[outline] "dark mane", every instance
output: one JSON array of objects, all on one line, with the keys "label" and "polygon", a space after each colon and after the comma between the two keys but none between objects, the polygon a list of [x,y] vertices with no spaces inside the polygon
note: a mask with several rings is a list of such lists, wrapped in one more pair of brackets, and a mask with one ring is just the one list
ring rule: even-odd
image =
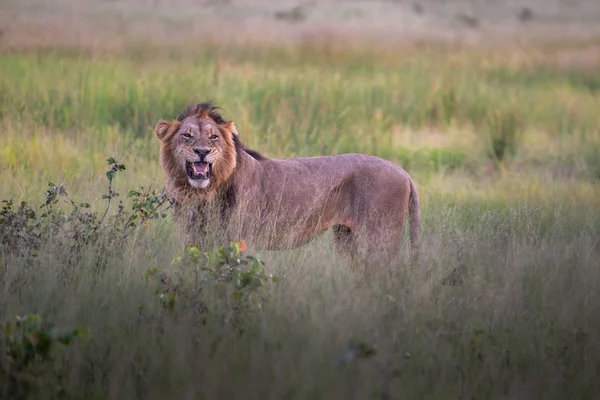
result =
[{"label": "dark mane", "polygon": [[186,118],[193,116],[200,118],[210,117],[216,123],[220,125],[224,125],[228,122],[222,117],[218,111],[220,108],[209,101],[209,102],[200,103],[191,105],[186,108],[186,110],[179,114],[176,121],[182,122]]},{"label": "dark mane", "polygon": [[256,151],[249,149],[246,148],[240,140],[238,136],[237,135],[233,135],[234,142],[239,155],[239,150],[244,151],[252,157],[257,160],[263,160],[266,158]]},{"label": "dark mane", "polygon": [[[210,101],[207,102],[189,105],[177,118],[177,121],[181,122],[188,117],[194,116],[201,118],[209,117],[219,125],[224,125],[231,121],[225,120],[218,111],[221,108],[217,106]],[[244,151],[257,160],[262,160],[266,158],[256,151],[249,149],[247,149],[239,139],[238,135],[233,135],[235,145],[236,149]]]}]

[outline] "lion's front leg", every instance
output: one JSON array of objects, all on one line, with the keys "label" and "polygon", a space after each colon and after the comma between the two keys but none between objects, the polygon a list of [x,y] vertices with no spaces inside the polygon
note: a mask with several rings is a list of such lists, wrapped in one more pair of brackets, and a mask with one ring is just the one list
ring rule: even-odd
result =
[{"label": "lion's front leg", "polygon": [[178,209],[176,221],[180,228],[181,237],[184,248],[191,246],[195,247],[202,251],[208,251],[216,249],[220,247],[229,245],[230,241],[234,239],[225,221],[215,218],[215,214],[208,212],[202,207],[186,207]]},{"label": "lion's front leg", "polygon": [[177,222],[182,229],[182,242],[185,248],[192,246],[202,250],[205,245],[206,228],[205,217],[199,210],[192,207],[181,207],[178,211]]}]

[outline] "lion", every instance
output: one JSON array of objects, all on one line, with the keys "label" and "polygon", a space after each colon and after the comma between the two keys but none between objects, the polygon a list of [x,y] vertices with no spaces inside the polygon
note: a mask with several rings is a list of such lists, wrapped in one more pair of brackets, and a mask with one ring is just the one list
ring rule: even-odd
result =
[{"label": "lion", "polygon": [[339,254],[353,264],[360,260],[390,263],[398,253],[406,216],[410,218],[410,241],[413,251],[417,249],[420,227],[420,207],[419,196],[413,179],[405,170],[390,161],[366,154],[353,154],[292,158],[270,158],[245,147],[239,138],[235,122],[222,117],[217,106],[210,102],[190,105],[174,121],[160,120],[155,126],[155,133],[160,142],[159,162],[165,178],[165,189],[174,204],[174,218],[183,225],[186,245],[204,246],[208,232],[221,243],[244,240],[250,250],[288,250],[303,246],[330,228]]}]

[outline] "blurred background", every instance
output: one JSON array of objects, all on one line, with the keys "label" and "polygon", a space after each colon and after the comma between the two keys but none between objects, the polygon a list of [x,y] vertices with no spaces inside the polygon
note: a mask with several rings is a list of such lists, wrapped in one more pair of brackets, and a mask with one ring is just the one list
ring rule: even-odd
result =
[{"label": "blurred background", "polygon": [[584,38],[597,35],[599,30],[600,9],[594,0],[403,0],[360,1],[326,0],[321,1],[183,0],[20,0],[2,0],[2,42],[4,46],[33,45],[37,46],[82,45],[94,47],[117,47],[130,40],[138,40],[172,45],[197,39],[230,40],[237,42],[256,40],[268,42],[300,42],[308,40],[338,40],[388,44],[423,39],[463,40],[472,43],[484,40],[526,40],[531,38],[548,39]]}]

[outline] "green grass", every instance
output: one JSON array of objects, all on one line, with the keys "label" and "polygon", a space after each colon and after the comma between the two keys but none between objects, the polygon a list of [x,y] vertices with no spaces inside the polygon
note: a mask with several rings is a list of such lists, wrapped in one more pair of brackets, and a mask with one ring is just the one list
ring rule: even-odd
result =
[{"label": "green grass", "polygon": [[[409,56],[355,51],[327,51],[323,47],[218,49],[208,46],[190,55],[139,47],[132,53],[94,56],[80,52],[6,52],[0,55],[0,179],[0,199],[30,200],[39,214],[48,179],[65,185],[72,199],[89,202],[100,215],[105,205],[107,157],[113,155],[128,167],[113,181],[127,207],[126,192],[141,185],[163,185],[153,127],[160,118],[172,118],[190,101],[212,99],[222,106],[225,117],[237,121],[243,142],[269,156],[282,157],[361,152],[382,156],[403,165],[415,177],[421,195],[424,251],[418,262],[411,265],[404,245],[402,264],[377,273],[367,286],[335,256],[328,236],[294,252],[261,252],[268,271],[284,278],[263,288],[266,296],[260,307],[253,301],[240,314],[216,291],[178,297],[173,308],[165,308],[155,293],[162,286],[144,279],[144,273],[155,267],[176,277],[172,259],[181,254],[176,228],[169,218],[141,226],[122,248],[110,240],[113,231],[92,247],[68,248],[69,228],[42,241],[40,250],[20,253],[5,243],[0,249],[0,322],[12,321],[16,315],[39,313],[48,328],[89,327],[88,343],[55,348],[52,359],[28,366],[22,373],[31,379],[30,398],[52,398],[59,386],[67,398],[443,398],[596,398],[600,353],[600,320],[596,312],[600,299],[600,151],[600,101],[594,89],[600,74],[557,70],[536,59],[516,65],[483,51],[466,54],[413,50]],[[507,142],[500,158],[489,155],[494,137]],[[0,372],[11,371],[6,357],[0,354]],[[68,215],[71,206],[61,200],[57,207]],[[0,375],[0,387],[8,387],[8,379]],[[354,346],[375,352],[352,353]],[[0,333],[0,351],[6,340]]]},{"label": "green grass", "polygon": [[[298,49],[306,62],[296,64],[286,63],[289,57],[276,51],[249,53],[247,49],[218,53],[206,49],[195,58],[144,57],[88,57],[82,54],[3,54],[0,66],[0,107],[5,128],[1,148],[3,169],[29,171],[30,151],[20,146],[38,146],[39,141],[62,139],[51,147],[59,152],[65,138],[79,151],[67,150],[72,156],[65,155],[72,170],[96,170],[106,150],[123,152],[131,144],[135,144],[135,154],[154,161],[157,153],[152,128],[158,119],[173,117],[190,101],[212,99],[223,107],[225,115],[238,123],[244,142],[272,156],[300,156],[349,152],[366,152],[385,157],[417,170],[449,170],[482,166],[488,157],[490,139],[509,124],[490,117],[497,114],[510,121],[518,111],[519,129],[525,130],[524,139],[536,137],[534,143],[514,148],[521,165],[528,167],[534,164],[550,168],[558,164],[569,173],[598,179],[599,163],[594,151],[599,145],[598,97],[569,72],[540,72],[540,78],[528,69],[520,71],[511,66],[482,67],[479,63],[460,63],[427,54],[416,55],[409,61],[386,61],[379,67],[373,61],[374,56],[340,55],[340,60],[327,63],[318,62],[321,57],[336,60],[333,56],[317,49]],[[447,147],[431,143],[419,145],[419,132],[433,129],[443,134],[452,129],[460,136],[468,135],[468,142],[459,146],[447,137]],[[396,133],[403,130],[411,131],[417,143],[406,143]],[[6,185],[0,194],[15,193]],[[598,74],[586,73],[589,80],[598,79]],[[43,164],[51,168],[53,164],[42,158]],[[25,145],[22,137],[33,138]],[[156,171],[145,165],[153,177]],[[316,59],[312,65],[305,60]]]}]

